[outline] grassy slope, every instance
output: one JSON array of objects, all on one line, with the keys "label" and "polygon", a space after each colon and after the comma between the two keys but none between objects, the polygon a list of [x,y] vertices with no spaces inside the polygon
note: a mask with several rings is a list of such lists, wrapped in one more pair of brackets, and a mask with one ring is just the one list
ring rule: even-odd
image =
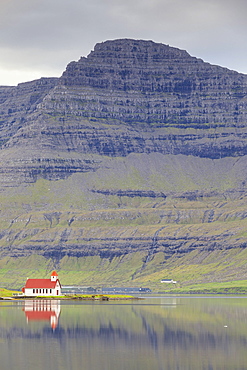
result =
[{"label": "grassy slope", "polygon": [[[7,247],[11,257],[11,251],[25,249],[28,245],[50,248],[59,244],[63,234],[69,230],[69,245],[80,245],[82,238],[128,238],[145,238],[151,246],[155,231],[162,229],[159,234],[171,246],[177,239],[182,251],[199,243],[201,248],[186,254],[176,253],[169,260],[162,244],[158,243],[155,253],[147,264],[143,267],[148,251],[141,248],[137,251],[111,259],[102,259],[98,256],[76,258],[66,256],[55,265],[53,260],[48,260],[34,252],[32,256],[24,256],[17,259],[1,255],[0,266],[0,285],[20,288],[28,277],[46,277],[54,267],[58,269],[63,284],[99,285],[103,284],[148,286],[158,290],[166,288],[158,282],[164,277],[176,279],[179,283],[176,288],[193,287],[195,283],[210,284],[216,282],[244,281],[247,277],[245,260],[246,253],[243,247],[246,242],[245,194],[230,193],[229,189],[238,188],[245,178],[244,159],[225,158],[221,160],[212,160],[181,156],[151,155],[131,155],[126,158],[103,159],[103,167],[94,173],[76,174],[65,180],[51,181],[41,179],[29,186],[10,189],[0,194],[1,207],[0,226],[3,232],[0,241],[1,250]],[[103,195],[91,192],[91,189],[122,189],[162,191],[169,195],[167,199],[136,198]],[[211,193],[211,197],[178,198],[182,193],[195,191]],[[223,249],[216,251],[206,249],[210,238],[220,243]]]},{"label": "grassy slope", "polygon": [[[183,257],[179,258],[175,256],[164,265],[164,254],[160,253],[156,254],[153,260],[148,263],[146,269],[141,273],[137,273],[142,263],[142,253],[138,252],[124,257],[116,257],[111,262],[107,259],[103,260],[97,256],[76,258],[70,257],[64,257],[61,262],[59,274],[62,284],[67,285],[73,284],[85,286],[90,285],[95,287],[105,285],[128,286],[138,286],[149,287],[154,290],[159,291],[173,291],[179,293],[187,291],[192,291],[197,292],[206,289],[210,292],[223,292],[226,288],[231,292],[247,292],[247,268],[246,263],[247,251],[242,249],[237,249],[233,251],[203,252],[195,251],[187,254]],[[21,258],[17,260],[10,258],[4,267],[0,269],[0,279],[3,285],[15,288],[21,288],[21,284],[24,284],[27,277],[31,278],[38,277],[49,277],[50,271],[47,267],[50,264],[43,257],[32,255],[34,256]],[[177,284],[161,284],[160,280],[164,278],[171,278],[177,281]],[[197,258],[202,261],[196,263]],[[136,271],[134,279],[131,278]]]},{"label": "grassy slope", "polygon": [[13,293],[19,293],[18,291],[10,290],[4,288],[0,288],[0,297],[12,297]]}]

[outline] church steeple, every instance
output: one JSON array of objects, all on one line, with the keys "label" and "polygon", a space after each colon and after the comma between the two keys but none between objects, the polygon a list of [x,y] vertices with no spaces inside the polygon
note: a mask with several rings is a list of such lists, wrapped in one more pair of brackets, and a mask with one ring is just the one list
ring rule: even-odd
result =
[{"label": "church steeple", "polygon": [[51,281],[56,281],[58,279],[58,275],[56,271],[53,271],[51,274]]}]

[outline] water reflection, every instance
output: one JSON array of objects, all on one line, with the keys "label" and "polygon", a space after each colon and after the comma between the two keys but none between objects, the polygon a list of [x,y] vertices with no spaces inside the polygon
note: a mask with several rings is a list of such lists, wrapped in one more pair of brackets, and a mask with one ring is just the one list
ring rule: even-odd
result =
[{"label": "water reflection", "polygon": [[26,319],[28,324],[31,321],[46,321],[50,322],[50,327],[54,330],[57,328],[59,316],[60,316],[61,309],[60,300],[45,300],[41,299],[43,300],[28,300],[24,302],[24,306],[23,310],[25,313]]},{"label": "water reflection", "polygon": [[[215,369],[246,369],[247,357],[247,299],[192,299],[158,297],[154,299],[147,298],[143,301],[129,302],[91,302],[29,301],[5,305],[0,303],[0,348],[1,370],[26,369],[46,370],[50,368],[57,370],[76,370],[82,368],[86,370],[159,370],[190,369],[194,370]],[[51,329],[55,324],[56,330]],[[16,353],[17,357],[10,355]]]}]

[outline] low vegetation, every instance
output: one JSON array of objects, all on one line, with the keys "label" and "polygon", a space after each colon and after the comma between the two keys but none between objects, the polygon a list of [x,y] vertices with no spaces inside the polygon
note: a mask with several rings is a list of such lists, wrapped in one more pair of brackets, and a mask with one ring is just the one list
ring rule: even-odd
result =
[{"label": "low vegetation", "polygon": [[[104,286],[146,287],[155,292],[174,293],[178,294],[187,293],[219,293],[240,294],[247,293],[247,274],[246,270],[247,250],[242,248],[211,251],[196,250],[168,258],[166,254],[162,252],[155,253],[149,261],[145,262],[146,254],[142,252],[129,253],[125,256],[119,256],[112,259],[97,256],[79,257],[65,257],[61,260],[58,270],[60,280],[63,285],[91,286],[97,288]],[[2,286],[14,289],[21,289],[27,277],[32,278],[48,278],[53,267],[52,261],[38,255],[16,259],[10,257],[6,262],[4,267],[0,269],[0,279]],[[161,283],[161,279],[172,279],[178,283],[175,284]]]},{"label": "low vegetation", "polygon": [[[113,294],[115,295],[107,294],[64,294],[66,295],[56,296],[37,296],[31,299],[52,299],[73,300],[98,300],[102,301],[117,300],[136,299],[136,297],[130,295],[120,294]],[[2,288],[0,288],[0,299],[8,298],[19,299],[28,299],[31,297],[19,296],[17,295],[21,292],[15,291]]]},{"label": "low vegetation", "polygon": [[13,297],[13,294],[17,294],[21,292],[18,291],[10,290],[4,288],[0,288],[0,297],[5,297],[3,298],[9,297],[7,298],[12,297]]}]

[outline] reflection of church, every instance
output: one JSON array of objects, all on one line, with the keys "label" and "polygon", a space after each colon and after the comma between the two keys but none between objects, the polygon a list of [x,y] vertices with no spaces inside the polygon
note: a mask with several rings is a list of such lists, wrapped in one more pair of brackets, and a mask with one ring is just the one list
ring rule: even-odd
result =
[{"label": "reflection of church", "polygon": [[34,300],[30,301],[25,301],[25,305],[23,309],[23,312],[24,310],[26,316],[27,322],[34,321],[49,321],[52,329],[56,329],[61,309],[60,306],[60,301],[58,300]]}]

